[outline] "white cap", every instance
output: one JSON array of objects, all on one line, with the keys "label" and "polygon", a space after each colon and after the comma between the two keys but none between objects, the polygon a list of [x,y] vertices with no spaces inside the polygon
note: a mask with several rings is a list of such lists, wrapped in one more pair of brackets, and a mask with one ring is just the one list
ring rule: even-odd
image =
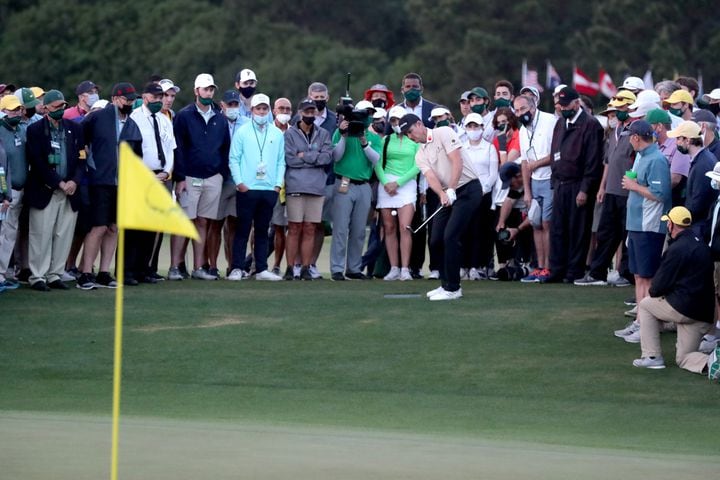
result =
[{"label": "white cap", "polygon": [[480,126],[484,126],[484,122],[483,117],[479,114],[474,112],[469,114],[465,117],[464,125],[468,125],[470,123],[474,123]]},{"label": "white cap", "polygon": [[629,113],[629,116],[633,118],[639,118],[644,116],[652,110],[660,108],[657,103],[651,103],[645,102],[647,103],[642,103],[637,106],[635,111]]},{"label": "white cap", "polygon": [[715,182],[720,182],[720,162],[719,162],[717,163],[716,163],[712,171],[709,171],[704,174],[711,179],[717,181]]},{"label": "white cap", "polygon": [[373,115],[373,119],[382,119],[386,117],[387,113],[387,112],[385,109],[381,108],[377,108],[377,109]]},{"label": "white cap", "polygon": [[638,93],[636,97],[636,101],[628,107],[631,109],[637,109],[641,104],[654,104],[658,107],[662,106],[661,105],[661,100],[659,94],[653,90],[649,89],[647,90],[643,90]]},{"label": "white cap", "polygon": [[394,118],[400,119],[401,118],[408,113],[407,112],[402,106],[397,105],[392,107],[389,111],[388,117],[391,119]]},{"label": "white cap", "polygon": [[634,76],[631,76],[626,78],[623,82],[622,86],[619,88],[636,91],[640,91],[645,89],[645,85],[642,79]]},{"label": "white cap", "polygon": [[443,107],[436,107],[431,110],[431,114],[430,116],[431,118],[436,117],[438,117],[445,114],[450,114],[450,112],[447,108]]},{"label": "white cap", "polygon": [[540,95],[538,90],[536,87],[532,86],[523,86],[520,91],[521,96],[525,91],[529,91],[538,101],[540,99]]},{"label": "white cap", "polygon": [[159,81],[159,84],[164,92],[166,92],[171,89],[175,91],[175,93],[179,93],[180,92],[180,88],[179,87],[175,85],[173,81],[169,79],[163,79]]},{"label": "white cap", "polygon": [[238,78],[239,78],[238,82],[243,82],[251,80],[257,81],[257,78],[255,72],[249,69],[243,69],[239,74]]},{"label": "white cap", "polygon": [[364,109],[376,111],[377,110],[372,104],[372,103],[366,100],[361,100],[363,101],[359,101],[355,106],[355,109],[360,110],[364,110]]},{"label": "white cap", "polygon": [[708,94],[703,95],[702,100],[708,103],[710,103],[717,102],[720,98],[720,88],[715,88],[717,89],[714,89]]},{"label": "white cap", "polygon": [[205,73],[200,73],[196,78],[194,84],[194,88],[206,88],[212,86],[217,88],[214,82],[212,75]]},{"label": "white cap", "polygon": [[554,96],[559,94],[560,91],[568,85],[564,84],[561,84],[557,86],[556,86],[553,92],[553,94]]},{"label": "white cap", "polygon": [[101,100],[97,100],[92,106],[90,111],[95,110],[103,109],[108,105],[109,101],[104,99],[99,99]]},{"label": "white cap", "polygon": [[251,108],[259,105],[264,104],[270,107],[270,100],[268,96],[264,94],[260,93],[253,95],[252,99],[251,100]]}]

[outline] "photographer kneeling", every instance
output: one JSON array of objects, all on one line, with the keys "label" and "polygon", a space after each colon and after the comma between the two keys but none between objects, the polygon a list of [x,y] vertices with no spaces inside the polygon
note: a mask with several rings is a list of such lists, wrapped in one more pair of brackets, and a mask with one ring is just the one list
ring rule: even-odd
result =
[{"label": "photographer kneeling", "polygon": [[528,214],[528,207],[524,201],[522,172],[520,166],[512,161],[501,166],[499,170],[499,176],[502,182],[503,190],[507,189],[507,195],[502,204],[499,214],[496,228],[497,234],[496,248],[499,267],[496,273],[499,280],[511,281],[519,280],[528,274],[527,265],[531,259],[532,249],[532,228]]}]

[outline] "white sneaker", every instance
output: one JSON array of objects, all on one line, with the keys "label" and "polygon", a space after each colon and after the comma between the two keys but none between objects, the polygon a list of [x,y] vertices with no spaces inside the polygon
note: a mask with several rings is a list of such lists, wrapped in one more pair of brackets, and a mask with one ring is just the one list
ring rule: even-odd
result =
[{"label": "white sneaker", "polygon": [[76,280],[75,276],[72,275],[66,271],[64,271],[61,277],[61,281],[63,282],[67,282],[76,281]]},{"label": "white sneaker", "polygon": [[448,291],[443,289],[441,292],[437,293],[429,298],[430,301],[434,301],[453,300],[458,299],[462,297],[462,289],[458,289],[457,291]]},{"label": "white sneaker", "polygon": [[293,265],[293,277],[295,278],[299,278],[301,274],[302,266],[298,264],[297,265]]},{"label": "white sneaker", "polygon": [[265,281],[281,281],[282,277],[271,272],[272,271],[266,270],[261,271],[263,272],[257,273],[255,274],[255,278],[256,280]]},{"label": "white sneaker", "polygon": [[206,270],[203,268],[199,268],[195,270],[194,270],[191,275],[193,279],[206,280],[216,280],[219,278],[211,274]]},{"label": "white sneaker", "polygon": [[468,279],[473,281],[477,281],[481,279],[481,277],[477,269],[473,267],[469,270],[468,275]]},{"label": "white sneaker", "polygon": [[619,273],[617,270],[613,270],[608,273],[607,278],[607,283],[613,283],[617,282],[621,278]]},{"label": "white sneaker", "polygon": [[402,268],[400,274],[400,280],[403,281],[412,281],[413,279],[412,275],[410,272],[409,268]]},{"label": "white sneaker", "polygon": [[614,335],[617,337],[623,338],[639,330],[639,324],[634,321],[630,321],[625,328],[618,330],[614,330]]},{"label": "white sneaker", "polygon": [[468,279],[468,269],[462,268],[460,270],[460,279]]},{"label": "white sneaker", "polygon": [[719,339],[712,335],[704,335],[702,339],[698,348],[698,351],[704,353],[709,353],[713,352],[720,341]]},{"label": "white sneaker", "polygon": [[244,277],[244,273],[242,269],[237,268],[232,270],[230,274],[226,277],[227,280],[234,281],[239,281],[243,279]]},{"label": "white sneaker", "polygon": [[308,269],[312,278],[315,279],[321,279],[323,278],[315,264],[311,264]]},{"label": "white sneaker", "polygon": [[427,298],[429,298],[445,290],[441,286],[437,288],[427,292],[426,294]]},{"label": "white sneaker", "polygon": [[391,267],[390,271],[389,272],[386,276],[384,276],[383,280],[388,281],[392,281],[399,280],[401,275],[401,272],[399,267]]},{"label": "white sneaker", "polygon": [[624,316],[632,318],[634,318],[637,316],[638,306],[636,305],[631,309],[627,311],[624,312]]},{"label": "white sneaker", "polygon": [[634,332],[622,338],[626,341],[626,342],[635,344],[640,343],[641,338],[640,337],[640,330],[638,327],[637,331]]},{"label": "white sneaker", "polygon": [[168,280],[175,281],[179,281],[183,280],[183,278],[182,274],[179,269],[179,268],[175,267],[171,267],[168,272]]},{"label": "white sneaker", "polygon": [[653,357],[644,357],[637,359],[633,360],[633,365],[636,367],[652,369],[664,369],[665,367],[663,356]]},{"label": "white sneaker", "polygon": [[432,270],[428,276],[428,279],[439,279],[440,277],[439,271],[437,270]]}]

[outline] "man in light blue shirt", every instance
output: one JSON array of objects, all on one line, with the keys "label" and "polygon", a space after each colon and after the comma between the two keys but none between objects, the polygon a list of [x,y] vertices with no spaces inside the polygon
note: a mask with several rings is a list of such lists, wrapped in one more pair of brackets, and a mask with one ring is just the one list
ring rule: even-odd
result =
[{"label": "man in light blue shirt", "polygon": [[241,280],[243,276],[242,266],[251,228],[254,224],[254,254],[256,269],[255,279],[260,280],[279,281],[283,278],[267,270],[268,237],[267,232],[277,198],[283,182],[285,172],[284,143],[283,133],[272,122],[269,115],[270,107],[270,99],[265,94],[255,94],[251,100],[252,120],[238,129],[232,140],[229,158],[230,171],[237,190],[236,198],[237,220],[236,234],[234,238],[231,271],[228,280]]}]

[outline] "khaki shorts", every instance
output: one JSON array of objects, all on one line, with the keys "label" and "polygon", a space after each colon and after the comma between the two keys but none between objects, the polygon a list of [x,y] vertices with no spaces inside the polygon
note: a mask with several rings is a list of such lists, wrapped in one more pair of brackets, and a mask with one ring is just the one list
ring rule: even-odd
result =
[{"label": "khaki shorts", "polygon": [[217,174],[205,179],[197,179],[193,177],[186,177],[187,193],[187,202],[184,206],[181,199],[181,204],[186,214],[191,220],[200,217],[208,219],[215,219],[217,214],[220,196],[222,188],[223,178],[221,174]]},{"label": "khaki shorts", "polygon": [[290,194],[286,196],[287,218],[289,222],[298,223],[304,222],[313,223],[320,223],[322,219],[323,206],[325,197],[321,196],[304,194]]},{"label": "khaki shorts", "polygon": [[230,216],[236,217],[236,200],[237,194],[236,185],[233,184],[232,180],[228,180],[223,183],[218,204],[218,209],[216,215],[212,218],[216,220],[222,220]]},{"label": "khaki shorts", "polygon": [[717,298],[720,299],[720,262],[714,262],[714,279],[715,293]]}]

